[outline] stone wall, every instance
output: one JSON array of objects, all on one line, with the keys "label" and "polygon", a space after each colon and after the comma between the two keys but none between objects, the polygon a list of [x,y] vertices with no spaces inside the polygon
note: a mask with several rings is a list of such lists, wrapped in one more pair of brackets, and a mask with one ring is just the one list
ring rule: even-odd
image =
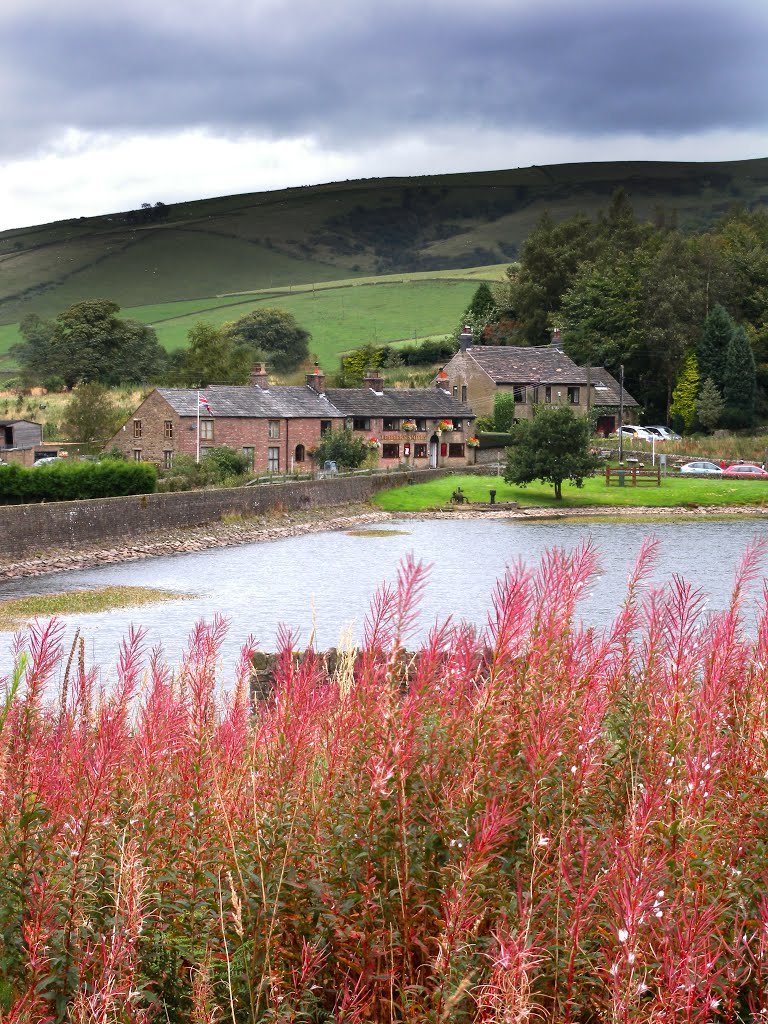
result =
[{"label": "stone wall", "polygon": [[[246,487],[141,495],[82,501],[5,506],[0,514],[0,555],[21,558],[32,553],[61,548],[76,548],[81,545],[104,541],[124,541],[142,536],[153,531],[200,526],[219,521],[225,514],[262,514],[272,509],[294,510],[338,506],[366,501],[376,492],[410,482],[422,482],[442,477],[451,471],[439,469],[367,476],[346,476],[332,479],[274,483]],[[461,472],[473,472],[473,468],[467,467]]]}]

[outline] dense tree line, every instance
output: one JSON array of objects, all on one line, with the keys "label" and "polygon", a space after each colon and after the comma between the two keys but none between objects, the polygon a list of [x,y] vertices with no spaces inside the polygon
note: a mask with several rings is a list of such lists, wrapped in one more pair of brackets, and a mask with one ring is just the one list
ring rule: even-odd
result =
[{"label": "dense tree line", "polygon": [[[606,212],[594,220],[580,213],[558,224],[545,214],[522,247],[519,263],[509,268],[507,282],[493,291],[494,307],[471,312],[476,339],[489,344],[541,345],[549,342],[551,329],[561,327],[566,352],[580,364],[605,365],[615,374],[623,363],[627,387],[654,418],[682,417],[673,396],[679,384],[690,386],[691,355],[698,360],[698,386],[685,409],[688,425],[712,426],[712,415],[699,418],[697,406],[706,381],[711,381],[723,404],[721,425],[746,427],[768,414],[768,212],[733,209],[709,231],[684,235],[670,218],[659,215],[654,223],[639,222],[625,193],[616,192]],[[705,327],[716,310],[715,322],[706,329],[717,336],[708,342]],[[726,372],[729,345],[731,370]]]}]

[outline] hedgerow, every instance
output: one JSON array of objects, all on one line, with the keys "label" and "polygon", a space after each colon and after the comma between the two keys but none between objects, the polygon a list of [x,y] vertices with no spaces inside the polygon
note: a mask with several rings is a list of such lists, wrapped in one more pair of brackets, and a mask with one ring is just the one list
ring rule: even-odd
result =
[{"label": "hedgerow", "polygon": [[98,462],[82,461],[53,463],[27,469],[17,464],[0,466],[0,503],[7,504],[76,500],[155,492],[158,472],[152,464],[109,459]]},{"label": "hedgerow", "polygon": [[294,652],[290,634],[279,635],[275,687],[253,710],[247,694],[251,646],[246,646],[233,688],[222,698],[215,670],[226,628],[221,620],[196,628],[180,667],[171,670],[135,630],[126,639],[109,682],[85,662],[83,640],[70,653],[62,648],[62,624],[37,622],[19,641],[0,722],[0,1000],[4,1021],[232,1022],[473,1022],[684,1022],[764,1020],[768,1006],[768,616],[761,600],[755,629],[745,589],[759,578],[759,549],[747,552],[726,611],[707,614],[702,596],[678,578],[654,590],[647,583],[655,548],[647,543],[614,622],[602,632],[577,626],[577,602],[599,567],[592,547],[548,554],[536,571],[517,565],[499,582],[485,631],[449,621],[435,626],[422,646],[410,642],[425,571],[410,560],[374,600],[360,652],[342,652],[332,668],[316,651]]}]

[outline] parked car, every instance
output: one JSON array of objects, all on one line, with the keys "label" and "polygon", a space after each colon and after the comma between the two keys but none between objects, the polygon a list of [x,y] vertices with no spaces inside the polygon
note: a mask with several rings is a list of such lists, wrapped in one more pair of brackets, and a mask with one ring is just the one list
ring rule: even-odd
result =
[{"label": "parked car", "polygon": [[681,474],[686,475],[713,476],[722,476],[723,472],[720,466],[712,462],[706,461],[694,461],[686,464],[680,467]]},{"label": "parked car", "polygon": [[656,441],[678,441],[682,440],[681,436],[675,432],[664,426],[655,425],[644,427],[645,430],[655,437]]},{"label": "parked car", "polygon": [[622,435],[625,440],[650,441],[652,436],[645,428],[636,425],[624,424],[620,430],[616,432],[616,436]]},{"label": "parked car", "polygon": [[43,457],[37,460],[33,463],[33,467],[67,461],[64,459],[57,456],[52,456],[48,457]]},{"label": "parked car", "polygon": [[752,464],[739,463],[730,466],[723,471],[723,476],[731,478],[756,479],[761,479],[768,478],[768,472],[758,465]]}]

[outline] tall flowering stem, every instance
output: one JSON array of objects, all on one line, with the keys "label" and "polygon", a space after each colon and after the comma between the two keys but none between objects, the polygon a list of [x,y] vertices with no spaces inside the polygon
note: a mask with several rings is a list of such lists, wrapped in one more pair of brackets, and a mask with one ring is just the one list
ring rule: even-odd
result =
[{"label": "tall flowering stem", "polygon": [[565,1022],[737,1022],[768,1017],[768,743],[768,591],[761,592],[763,547],[745,552],[727,608],[709,612],[703,595],[683,579],[650,583],[658,546],[646,542],[613,622],[600,631],[581,625],[579,603],[601,569],[593,545],[548,552],[538,565],[513,564],[497,584],[484,629],[445,618],[418,640],[420,598],[429,583],[427,568],[410,557],[372,600],[361,649],[301,650],[288,630],[276,637],[274,685],[254,700],[249,690],[254,643],[248,640],[234,678],[221,686],[219,660],[228,625],[221,617],[196,627],[178,667],[146,648],[141,630],[129,633],[112,668],[88,665],[82,640],[64,650],[60,622],[35,622],[18,640],[0,685],[0,1021],[114,1021],[123,1024],[336,1020],[347,1024]]}]

